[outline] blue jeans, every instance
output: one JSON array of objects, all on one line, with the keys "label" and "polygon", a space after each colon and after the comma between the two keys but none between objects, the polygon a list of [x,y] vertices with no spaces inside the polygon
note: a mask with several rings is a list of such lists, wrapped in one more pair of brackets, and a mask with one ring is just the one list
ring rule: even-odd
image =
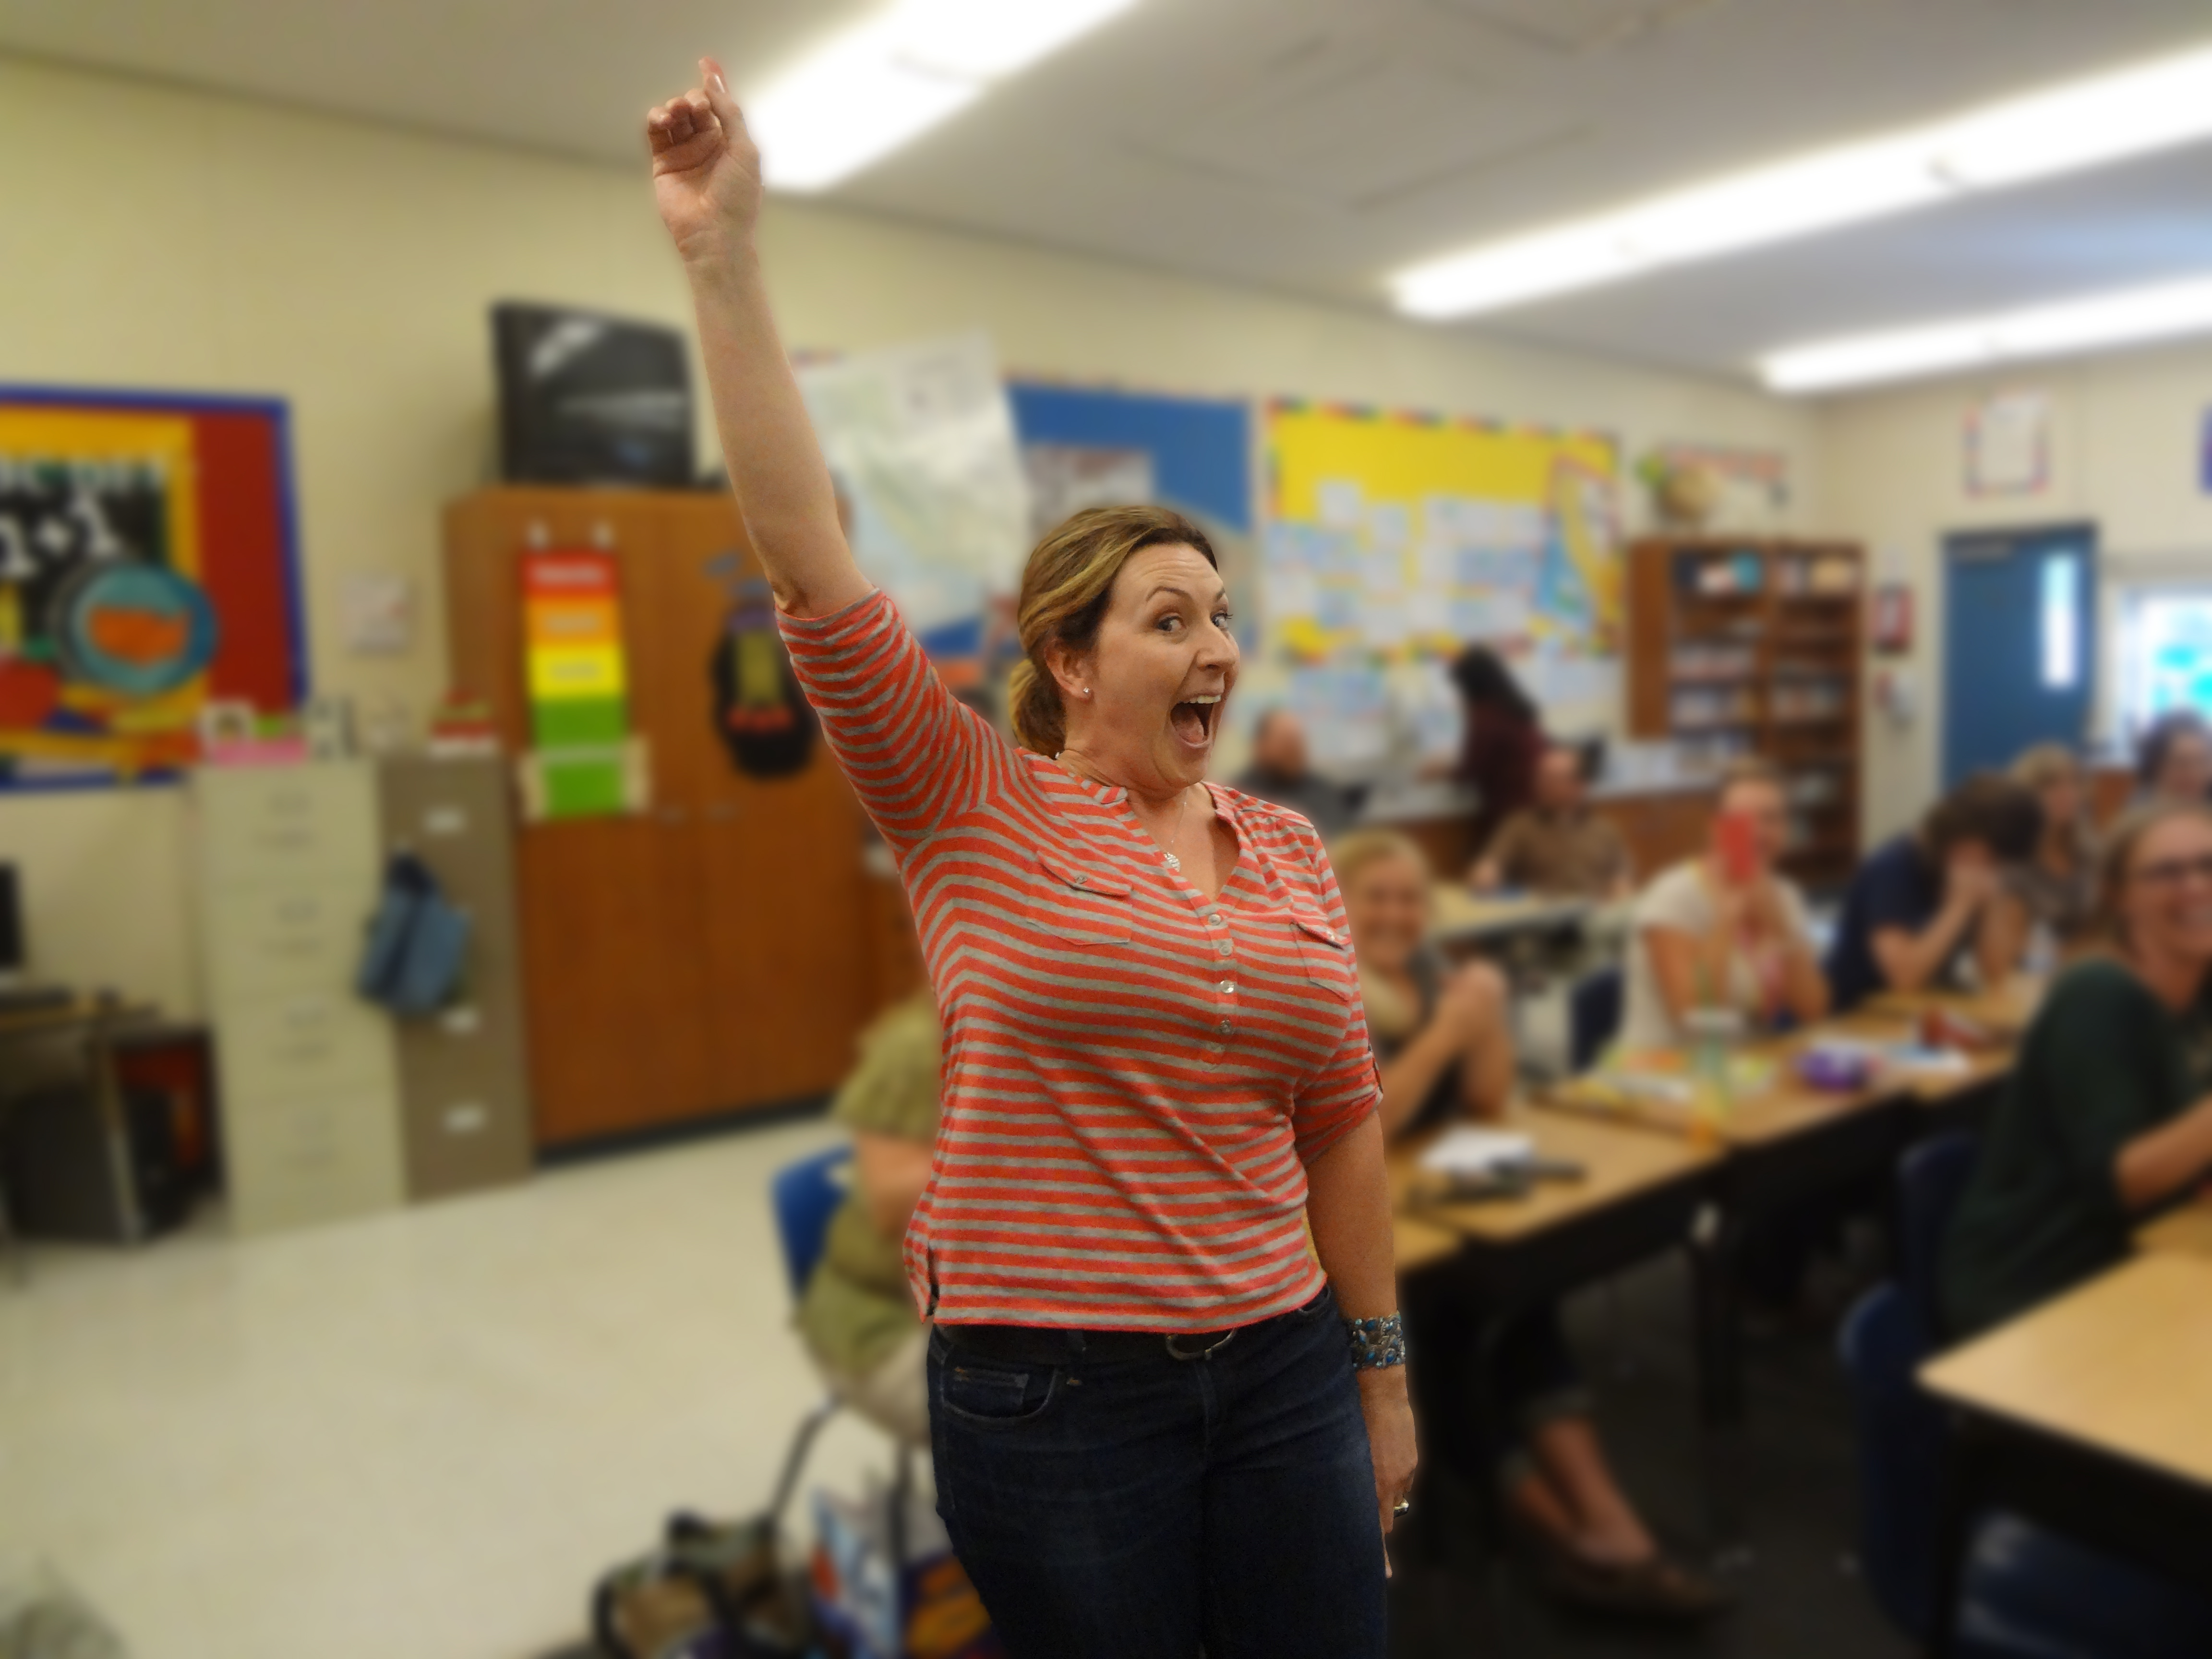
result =
[{"label": "blue jeans", "polygon": [[930,1341],[929,1389],[939,1511],[1012,1659],[1196,1659],[1201,1643],[1208,1659],[1382,1659],[1385,1641],[1384,1565],[1368,1443],[1346,1339],[1333,1297],[1326,1292],[1301,1310],[1239,1330],[1231,1342],[1206,1358],[1133,1358],[1013,1363],[963,1347],[960,1326],[938,1327]]}]

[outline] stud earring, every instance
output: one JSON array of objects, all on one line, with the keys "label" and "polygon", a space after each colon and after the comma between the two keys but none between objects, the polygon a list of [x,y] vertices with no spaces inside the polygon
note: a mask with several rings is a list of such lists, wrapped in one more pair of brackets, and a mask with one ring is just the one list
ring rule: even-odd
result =
[{"label": "stud earring", "polygon": [[1083,690],[1082,695],[1087,698],[1092,697],[1092,689],[1086,686]]}]

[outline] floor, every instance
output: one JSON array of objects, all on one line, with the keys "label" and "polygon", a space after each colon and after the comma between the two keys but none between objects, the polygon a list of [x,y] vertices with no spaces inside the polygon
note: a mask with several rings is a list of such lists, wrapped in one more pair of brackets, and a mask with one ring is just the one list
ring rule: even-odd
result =
[{"label": "floor", "polygon": [[[532,1659],[574,1639],[595,1575],[645,1547],[672,1506],[742,1514],[764,1502],[791,1429],[817,1395],[787,1318],[788,1303],[764,1191],[769,1172],[830,1139],[827,1126],[805,1121],[551,1171],[523,1188],[308,1232],[234,1243],[210,1223],[137,1254],[40,1247],[27,1290],[0,1282],[0,1554],[46,1559],[151,1659]],[[1431,1542],[1407,1540],[1392,1596],[1395,1655],[1790,1656],[1881,1659],[1904,1654],[1849,1574],[1852,1454],[1839,1376],[1818,1334],[1753,1349],[1749,1426],[1723,1437],[1696,1432],[1676,1270],[1662,1263],[1572,1303],[1569,1322],[1601,1399],[1605,1432],[1626,1481],[1663,1533],[1693,1555],[1718,1559],[1742,1606],[1701,1633],[1663,1637],[1565,1616],[1531,1597],[1511,1571],[1487,1572],[1464,1516],[1431,1516]],[[812,1477],[848,1491],[889,1462],[873,1433],[848,1422],[823,1436]]]},{"label": "floor", "polygon": [[[789,1303],[764,1190],[769,1172],[834,1137],[817,1121],[542,1173],[528,1186],[323,1229],[235,1243],[210,1224],[135,1253],[39,1247],[26,1289],[0,1279],[0,1555],[44,1559],[118,1627],[141,1659],[524,1659],[577,1632],[598,1572],[647,1547],[672,1506],[742,1514],[764,1503],[792,1428],[819,1395],[787,1318]],[[872,1431],[833,1423],[817,1451],[816,1475],[848,1486],[888,1460]]]}]

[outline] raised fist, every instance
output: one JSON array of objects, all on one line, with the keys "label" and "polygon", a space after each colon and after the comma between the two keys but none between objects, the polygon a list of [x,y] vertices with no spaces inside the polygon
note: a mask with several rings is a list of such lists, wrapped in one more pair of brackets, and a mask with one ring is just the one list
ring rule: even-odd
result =
[{"label": "raised fist", "polygon": [[757,221],[762,193],[760,159],[720,66],[711,58],[700,59],[702,86],[653,108],[646,118],[658,210],[686,262],[726,259],[747,242]]}]

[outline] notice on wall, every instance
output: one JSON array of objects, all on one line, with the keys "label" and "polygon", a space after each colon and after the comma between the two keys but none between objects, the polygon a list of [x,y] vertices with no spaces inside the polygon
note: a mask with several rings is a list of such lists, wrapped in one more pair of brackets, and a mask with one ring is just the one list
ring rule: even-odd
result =
[{"label": "notice on wall", "polygon": [[526,552],[522,560],[526,674],[533,750],[525,773],[532,816],[551,818],[621,813],[630,808],[627,666],[623,641],[618,565],[606,550],[588,549]]},{"label": "notice on wall", "polygon": [[1006,397],[988,337],[979,333],[804,365],[798,373],[801,391],[837,485],[849,540],[863,571],[889,594],[948,680],[957,684],[980,672],[988,623],[1009,611],[1031,539],[1029,491]]},{"label": "notice on wall", "polygon": [[2049,480],[2051,407],[2048,395],[2039,391],[2009,391],[1993,395],[1969,409],[1965,418],[1964,444],[1966,492],[1976,496],[2026,495],[2041,493]]},{"label": "notice on wall", "polygon": [[1316,723],[1316,753],[1341,766],[1449,748],[1458,711],[1443,666],[1469,642],[1482,641],[1508,655],[1535,695],[1562,694],[1608,718],[1615,697],[1625,585],[1617,531],[1618,449],[1611,436],[1279,401],[1267,412],[1267,453],[1272,512],[1263,537],[1261,605],[1267,653],[1288,666],[1291,701]]}]

